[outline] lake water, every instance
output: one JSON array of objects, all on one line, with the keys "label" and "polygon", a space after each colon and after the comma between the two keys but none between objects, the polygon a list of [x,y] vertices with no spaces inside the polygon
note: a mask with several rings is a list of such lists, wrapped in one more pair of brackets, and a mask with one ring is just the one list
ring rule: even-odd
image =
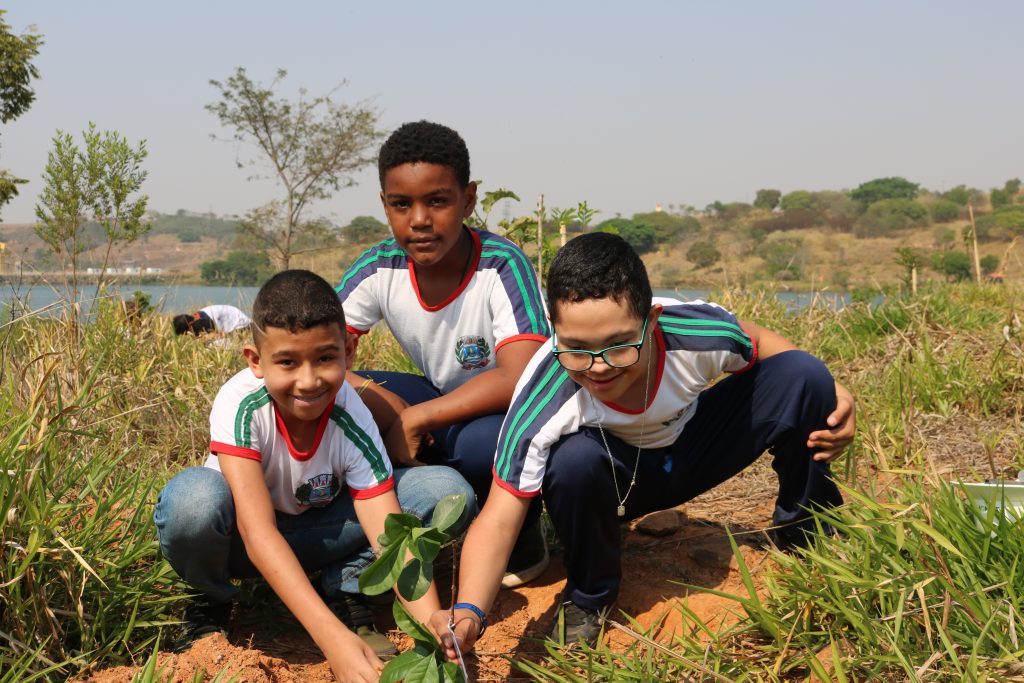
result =
[{"label": "lake water", "polygon": [[[134,291],[142,291],[150,296],[151,305],[168,314],[192,312],[204,306],[214,304],[229,304],[250,312],[258,287],[220,287],[196,285],[124,285],[109,289],[109,295],[130,299]],[[62,292],[43,285],[17,287],[4,283],[0,287],[0,307],[5,308],[14,300],[25,304],[32,310],[45,309],[62,300]],[[838,310],[850,302],[850,295],[838,293],[780,292],[775,295],[792,311],[798,311],[812,304]],[[700,298],[707,301],[711,290],[687,290],[655,289],[654,295],[684,300]],[[95,293],[95,288],[87,286],[80,289],[80,299],[88,305]]]}]

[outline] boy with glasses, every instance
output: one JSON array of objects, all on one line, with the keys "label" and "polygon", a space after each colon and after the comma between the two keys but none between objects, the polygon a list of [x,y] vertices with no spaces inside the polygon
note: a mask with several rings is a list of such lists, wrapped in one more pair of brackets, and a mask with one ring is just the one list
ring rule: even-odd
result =
[{"label": "boy with glasses", "polygon": [[[618,236],[593,232],[570,241],[553,259],[548,280],[548,310],[554,329],[551,345],[537,352],[521,377],[498,441],[491,492],[463,547],[455,631],[463,651],[472,647],[486,623],[486,611],[495,598],[503,564],[532,498],[541,495],[563,543],[567,581],[551,636],[557,643],[596,642],[605,616],[617,597],[621,576],[619,523],[680,504],[732,477],[770,448],[780,485],[773,518],[780,547],[804,544],[814,528],[807,509],[839,505],[842,501],[827,465],[851,442],[855,426],[853,398],[833,380],[823,363],[776,334],[750,322],[741,322],[720,306],[703,302],[654,301],[644,265],[633,249]],[[436,635],[443,637],[449,613],[442,610],[430,619]]]}]

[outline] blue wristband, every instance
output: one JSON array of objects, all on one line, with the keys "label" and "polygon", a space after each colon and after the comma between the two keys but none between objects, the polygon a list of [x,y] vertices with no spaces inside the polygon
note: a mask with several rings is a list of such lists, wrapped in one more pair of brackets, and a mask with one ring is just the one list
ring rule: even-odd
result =
[{"label": "blue wristband", "polygon": [[488,622],[485,613],[477,606],[471,603],[461,602],[453,605],[452,609],[467,609],[471,611],[480,619],[481,627],[478,637],[482,635],[488,626]]}]

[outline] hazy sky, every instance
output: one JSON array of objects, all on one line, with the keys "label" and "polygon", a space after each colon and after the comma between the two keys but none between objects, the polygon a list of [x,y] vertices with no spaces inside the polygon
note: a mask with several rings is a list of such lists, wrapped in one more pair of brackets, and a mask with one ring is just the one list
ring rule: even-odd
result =
[{"label": "hazy sky", "polygon": [[[227,133],[202,106],[216,99],[209,79],[225,79],[240,65],[256,80],[269,83],[278,67],[288,69],[285,95],[302,87],[317,95],[347,79],[341,100],[373,99],[385,128],[424,118],[448,124],[464,135],[471,153],[474,178],[484,179],[484,190],[504,186],[523,197],[518,212],[531,212],[541,191],[549,206],[570,206],[584,199],[602,211],[598,219],[653,209],[656,203],[703,206],[715,200],[750,202],[757,189],[843,189],[880,176],[900,175],[939,191],[961,183],[987,189],[1024,174],[1024,2],[599,2],[426,2],[276,2],[257,1],[93,2],[8,0],[5,21],[20,33],[33,23],[46,40],[38,57],[37,101],[23,117],[0,128],[0,166],[32,181],[1,215],[4,222],[31,222],[42,170],[56,129],[79,133],[90,122],[148,142],[150,208],[163,212],[189,210],[238,215],[279,195],[271,184],[247,181],[231,144],[210,140],[210,133]],[[374,169],[358,174],[359,183],[313,209],[342,223],[362,213],[383,218]]]}]

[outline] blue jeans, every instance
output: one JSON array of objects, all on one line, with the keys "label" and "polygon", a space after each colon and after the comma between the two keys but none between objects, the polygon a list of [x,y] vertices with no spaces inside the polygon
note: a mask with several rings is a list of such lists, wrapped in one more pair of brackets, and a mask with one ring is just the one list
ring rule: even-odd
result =
[{"label": "blue jeans", "polygon": [[[433,431],[434,445],[420,454],[423,461],[452,467],[465,477],[474,490],[480,507],[484,505],[491,486],[493,465],[499,434],[505,415],[501,413],[480,416]],[[412,406],[440,397],[442,393],[424,377],[402,372],[357,370],[357,374],[371,380],[397,395]],[[523,527],[528,527],[540,519],[542,508],[539,496],[531,504]]]},{"label": "blue jeans", "polygon": [[[192,467],[181,472],[171,479],[160,493],[154,514],[162,554],[182,579],[213,602],[226,602],[236,597],[239,591],[231,579],[256,577],[260,575],[249,559],[237,528],[232,494],[222,473],[206,467]],[[321,570],[321,588],[326,596],[338,592],[358,593],[358,576],[374,559],[368,540],[355,515],[353,500],[344,488],[328,507],[310,509],[296,516],[276,511],[277,527],[306,571]],[[477,512],[472,489],[457,472],[448,467],[424,466],[396,469],[395,489],[401,509],[427,524],[438,501],[449,494],[465,494],[467,502],[466,526]]]}]

